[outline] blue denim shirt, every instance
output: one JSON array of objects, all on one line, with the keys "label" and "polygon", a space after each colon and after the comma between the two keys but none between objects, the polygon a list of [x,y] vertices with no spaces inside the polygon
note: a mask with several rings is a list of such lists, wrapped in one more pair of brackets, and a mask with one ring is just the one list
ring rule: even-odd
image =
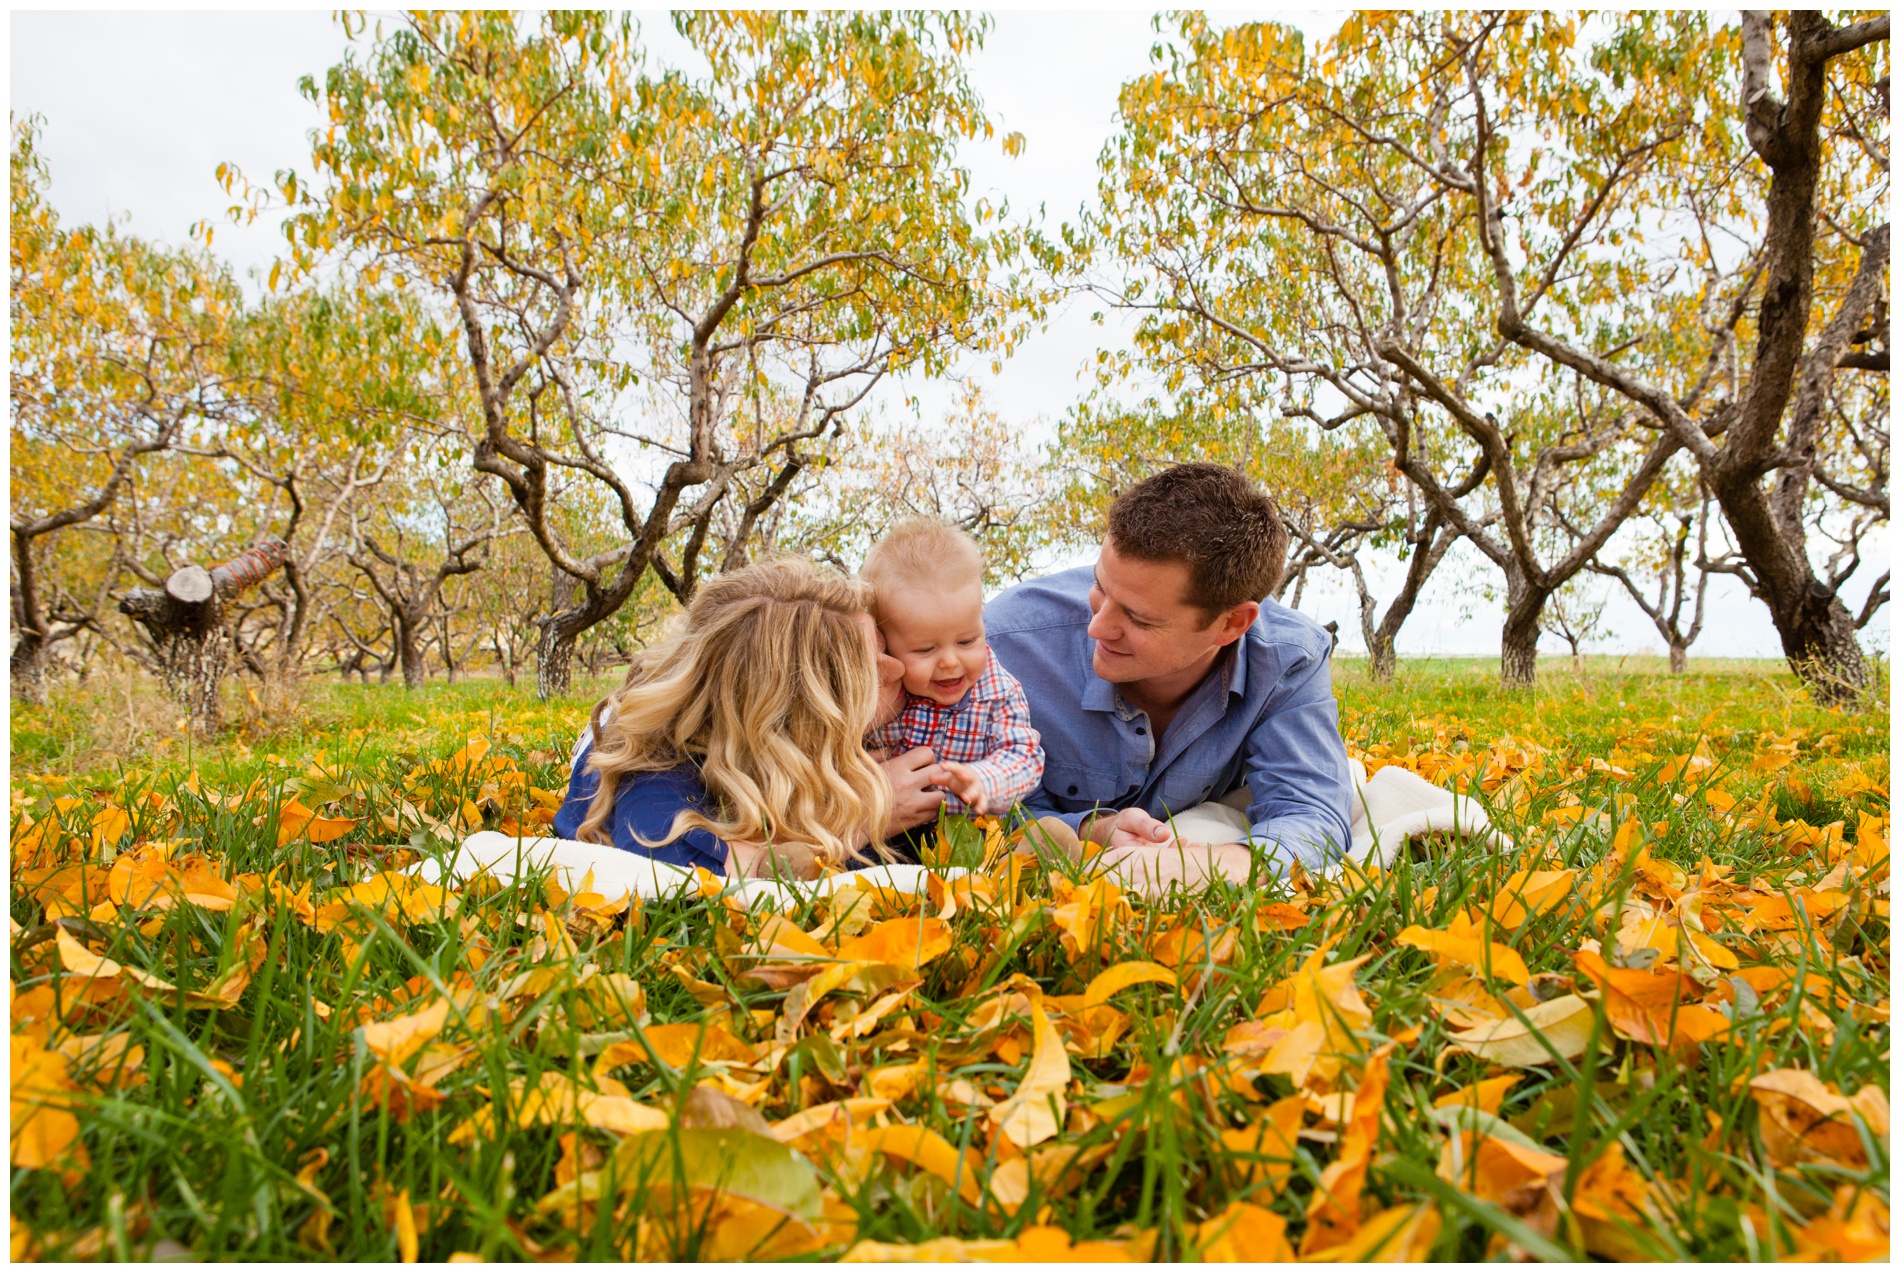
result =
[{"label": "blue denim shirt", "polygon": [[1080,567],[1016,585],[991,601],[984,612],[988,638],[999,660],[1021,681],[1047,757],[1042,785],[1022,802],[1032,814],[1055,814],[1074,827],[1093,809],[1141,808],[1160,820],[1248,785],[1251,838],[1276,858],[1316,866],[1338,857],[1350,843],[1351,778],[1330,681],[1331,636],[1313,621],[1271,600],[1264,601],[1258,618],[1182,703],[1156,750],[1146,713],[1132,707],[1092,669],[1093,641],[1087,634],[1092,567]]},{"label": "blue denim shirt", "polygon": [[[640,841],[667,841],[677,814],[690,808],[704,813],[708,796],[694,765],[681,765],[673,769],[623,776],[617,787],[609,826],[614,847],[686,869],[701,865],[714,874],[724,876],[729,846],[708,830],[697,827],[668,842],[649,844]],[[588,765],[592,746],[584,743],[574,763],[567,797],[552,822],[555,836],[572,840],[586,816],[600,780]]]}]

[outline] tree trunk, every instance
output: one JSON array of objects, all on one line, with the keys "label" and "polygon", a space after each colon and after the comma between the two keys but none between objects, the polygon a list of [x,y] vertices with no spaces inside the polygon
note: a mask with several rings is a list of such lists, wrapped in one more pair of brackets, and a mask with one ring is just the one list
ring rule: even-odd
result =
[{"label": "tree trunk", "polygon": [[36,565],[32,556],[33,540],[16,530],[13,535],[12,615],[15,643],[10,655],[10,678],[13,695],[37,704],[45,701],[44,675],[46,622],[41,610]]},{"label": "tree trunk", "polygon": [[1538,626],[1533,622],[1527,630],[1507,625],[1504,631],[1501,656],[1502,682],[1505,688],[1532,688],[1536,678]]},{"label": "tree trunk", "polygon": [[1541,634],[1541,613],[1549,594],[1520,579],[1511,581],[1511,597],[1501,639],[1501,663],[1502,683],[1507,688],[1530,688],[1535,685],[1538,641]]},{"label": "tree trunk", "polygon": [[1871,681],[1868,665],[1858,643],[1853,615],[1832,591],[1814,575],[1798,529],[1792,534],[1776,518],[1763,489],[1751,478],[1740,482],[1724,481],[1725,473],[1711,483],[1724,510],[1739,550],[1754,570],[1754,589],[1768,605],[1792,671],[1806,683],[1816,701],[1828,706],[1850,703]]},{"label": "tree trunk", "polygon": [[575,646],[580,629],[568,631],[558,620],[563,616],[555,616],[543,623],[541,639],[539,643],[537,677],[537,696],[543,700],[567,693],[571,687]]},{"label": "tree trunk", "polygon": [[1800,606],[1794,619],[1782,630],[1783,642],[1791,669],[1804,681],[1816,702],[1828,706],[1848,705],[1856,701],[1872,680],[1870,668],[1858,642],[1853,616],[1837,597],[1816,579],[1811,585],[1807,599],[1812,603]]},{"label": "tree trunk", "polygon": [[[1827,94],[1827,36],[1839,33],[1818,13],[1795,11],[1787,17],[1786,100],[1776,100],[1772,83],[1772,18],[1751,10],[1743,18],[1744,99],[1742,105],[1749,143],[1772,172],[1766,202],[1765,261],[1757,321],[1757,350],[1747,392],[1721,452],[1702,466],[1752,574],[1756,593],[1768,604],[1792,670],[1806,682],[1817,703],[1841,704],[1853,701],[1871,680],[1851,615],[1831,589],[1817,578],[1808,557],[1802,505],[1823,408],[1838,358],[1885,288],[1890,235],[1884,224],[1871,234],[1852,284],[1814,348],[1803,355],[1812,309],[1817,188],[1823,173],[1821,117]],[[1773,498],[1761,486],[1776,458],[1777,438],[1791,410],[1786,448],[1798,462],[1783,466]]]},{"label": "tree trunk", "polygon": [[39,632],[21,631],[10,655],[10,677],[12,694],[23,701],[41,705],[45,700],[44,667],[44,644]]},{"label": "tree trunk", "polygon": [[1369,666],[1371,677],[1375,682],[1386,683],[1393,680],[1396,672],[1396,657],[1395,640],[1391,637],[1376,633],[1374,639],[1369,641]]},{"label": "tree trunk", "polygon": [[412,691],[422,688],[426,674],[422,650],[413,624],[399,620],[396,625],[397,656],[400,664],[405,689]]},{"label": "tree trunk", "polygon": [[1669,647],[1669,670],[1672,675],[1678,675],[1688,672],[1688,653],[1686,644],[1672,642]]}]

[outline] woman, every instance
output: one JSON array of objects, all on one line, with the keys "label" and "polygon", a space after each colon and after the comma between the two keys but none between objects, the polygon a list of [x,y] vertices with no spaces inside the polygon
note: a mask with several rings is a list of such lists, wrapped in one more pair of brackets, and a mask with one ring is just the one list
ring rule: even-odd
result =
[{"label": "woman", "polygon": [[701,866],[717,874],[812,876],[821,865],[839,866],[881,849],[892,801],[890,785],[862,743],[868,729],[895,714],[898,665],[879,651],[867,583],[819,572],[806,560],[792,558],[754,565],[707,581],[668,636],[636,659],[624,684],[593,709],[589,740],[576,759],[567,799],[553,822],[556,836],[613,845],[682,867]]}]

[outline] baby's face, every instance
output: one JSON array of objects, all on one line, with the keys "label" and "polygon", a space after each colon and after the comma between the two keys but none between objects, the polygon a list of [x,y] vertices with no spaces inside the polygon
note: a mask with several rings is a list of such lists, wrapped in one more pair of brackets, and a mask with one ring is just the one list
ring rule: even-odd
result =
[{"label": "baby's face", "polygon": [[980,583],[973,582],[963,588],[943,593],[901,586],[879,597],[887,652],[903,663],[903,687],[910,693],[946,706],[960,702],[981,676],[988,661]]}]

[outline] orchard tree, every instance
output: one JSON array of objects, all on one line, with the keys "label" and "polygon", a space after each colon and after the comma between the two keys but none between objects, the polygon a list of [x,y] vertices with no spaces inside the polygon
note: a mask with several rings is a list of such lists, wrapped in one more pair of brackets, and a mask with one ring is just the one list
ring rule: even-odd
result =
[{"label": "orchard tree", "polygon": [[[1506,576],[1505,679],[1529,680],[1542,602],[1591,561],[1678,449],[1694,456],[1726,514],[1753,584],[1773,613],[1792,664],[1824,698],[1849,694],[1866,679],[1849,614],[1806,556],[1807,492],[1837,366],[1881,374],[1885,334],[1866,325],[1886,272],[1884,87],[1871,46],[1885,37],[1885,18],[1842,28],[1802,15],[1791,30],[1789,102],[1772,92],[1770,24],[1752,16],[1738,33],[1698,13],[1579,18],[1556,14],[1355,14],[1309,59],[1296,34],[1262,24],[1221,31],[1189,16],[1169,67],[1126,87],[1099,238],[1136,265],[1119,298],[1149,310],[1144,350],[1278,379],[1299,409],[1332,429],[1372,423],[1387,437],[1395,463]],[[1562,511],[1580,533],[1555,561],[1538,555],[1537,492],[1563,486],[1591,497]],[[1447,491],[1476,477],[1499,524],[1487,534]],[[1831,314],[1809,321],[1816,269],[1837,301]],[[1572,464],[1592,470],[1582,482],[1559,474]],[[1815,235],[1823,211],[1834,233]]]},{"label": "orchard tree", "polygon": [[422,653],[441,615],[443,587],[451,580],[480,570],[490,547],[504,532],[504,511],[492,480],[469,469],[458,438],[417,433],[400,449],[397,472],[351,505],[348,561],[386,609],[405,689],[419,689],[427,675]]},{"label": "orchard tree", "polygon": [[1666,646],[1671,674],[1681,674],[1688,670],[1688,649],[1703,632],[1710,579],[1723,567],[1709,555],[1712,520],[1712,497],[1693,472],[1685,483],[1675,473],[1658,482],[1641,513],[1626,525],[1634,540],[1620,560],[1607,560],[1607,551],[1590,564],[1593,572],[1616,580],[1655,628]]},{"label": "orchard tree", "polygon": [[[1768,604],[1790,664],[1823,702],[1851,700],[1870,680],[1852,613],[1839,595],[1840,578],[1822,578],[1808,552],[1809,494],[1838,370],[1886,375],[1885,298],[1890,254],[1887,202],[1887,14],[1838,27],[1817,12],[1793,12],[1780,32],[1766,12],[1747,11],[1738,34],[1690,29],[1671,41],[1660,17],[1632,23],[1611,42],[1599,66],[1635,76],[1692,62],[1697,49],[1713,51],[1702,91],[1726,98],[1721,115],[1621,119],[1618,112],[1546,110],[1536,120],[1576,156],[1541,183],[1562,190],[1564,209],[1543,252],[1506,227],[1526,201],[1510,192],[1509,141],[1495,91],[1478,75],[1470,96],[1474,143],[1455,185],[1469,199],[1497,278],[1497,329],[1517,346],[1590,378],[1646,414],[1693,455],[1726,516],[1753,591]],[[1657,254],[1666,265],[1702,263],[1684,287],[1651,270],[1629,296],[1595,295],[1538,307],[1568,276],[1598,274],[1616,288],[1618,222],[1665,191],[1645,178],[1652,154],[1669,154],[1691,181],[1693,222],[1685,250]],[[1681,340],[1666,324],[1680,320],[1703,280],[1721,285],[1752,321],[1753,333],[1718,334],[1700,359],[1615,358],[1617,350]],[[1468,74],[1495,57],[1498,32],[1480,32],[1457,53]],[[1724,275],[1709,247],[1721,236],[1747,245],[1745,255]],[[1724,370],[1727,393],[1702,392]],[[1597,341],[1614,325],[1617,349]],[[1885,515],[1884,473],[1876,499]]]},{"label": "orchard tree", "polygon": [[466,417],[468,395],[460,378],[445,378],[440,368],[454,355],[453,329],[446,329],[412,296],[347,275],[326,287],[270,293],[230,334],[227,359],[246,384],[244,400],[214,424],[194,431],[178,450],[227,471],[239,497],[221,503],[233,535],[247,544],[269,533],[287,546],[281,578],[260,584],[255,609],[277,614],[262,636],[276,647],[270,661],[276,675],[291,675],[301,668],[305,641],[318,622],[323,593],[316,582],[323,569],[341,562],[351,547],[348,531],[356,502],[383,481],[406,448],[429,431],[440,433]]},{"label": "orchard tree", "polygon": [[174,447],[195,422],[219,418],[231,408],[233,387],[223,358],[227,333],[242,311],[242,298],[229,273],[201,254],[160,248],[120,233],[115,226],[64,228],[46,197],[48,176],[31,120],[13,124],[10,157],[10,595],[13,638],[9,669],[14,694],[40,699],[48,651],[84,631],[103,631],[101,612],[127,562],[115,546],[108,552],[66,551],[70,532],[112,510],[147,460]]},{"label": "orchard tree", "polygon": [[[999,340],[1010,309],[991,282],[1012,241],[981,226],[993,211],[970,201],[956,146],[992,134],[961,63],[984,29],[968,17],[918,14],[687,14],[675,23],[709,70],[647,74],[629,21],[588,14],[414,13],[305,89],[331,117],[313,145],[314,184],[280,173],[277,191],[301,211],[287,225],[300,267],[338,247],[452,308],[479,412],[473,466],[501,480],[535,542],[573,586],[571,600],[541,621],[540,692],[566,687],[575,639],[624,605],[650,567],[683,602],[720,559],[705,556],[719,508],[744,484],[762,511],[777,501],[882,376],[902,368],[938,371],[954,350]],[[561,536],[551,497],[562,475],[598,484],[615,506],[619,543],[585,554]],[[777,392],[799,406],[764,429],[748,404]]]},{"label": "orchard tree", "polygon": [[[1220,30],[1195,14],[1184,18],[1165,67],[1123,88],[1121,132],[1105,154],[1101,210],[1070,245],[1104,253],[1120,268],[1096,283],[1112,300],[1142,314],[1134,360],[1168,379],[1258,379],[1281,395],[1280,411],[1326,431],[1371,431],[1446,528],[1467,540],[1503,572],[1508,606],[1501,643],[1504,681],[1522,686],[1533,679],[1542,605],[1616,532],[1681,442],[1618,401],[1520,350],[1495,332],[1496,277],[1473,211],[1459,201],[1471,148],[1485,128],[1534,134],[1542,111],[1622,113],[1636,129],[1664,115],[1684,128],[1710,112],[1692,94],[1713,54],[1691,55],[1621,80],[1577,57],[1575,25],[1558,16],[1354,14],[1312,59],[1296,31],[1261,23]],[[1535,182],[1536,148],[1527,145],[1512,187],[1529,186],[1520,223],[1527,235],[1571,210],[1567,196]],[[1585,531],[1565,553],[1548,555],[1553,497],[1561,488],[1574,497],[1565,514]],[[1553,279],[1561,298],[1618,286],[1614,276]],[[1481,125],[1475,103],[1493,96],[1508,118]]]}]

